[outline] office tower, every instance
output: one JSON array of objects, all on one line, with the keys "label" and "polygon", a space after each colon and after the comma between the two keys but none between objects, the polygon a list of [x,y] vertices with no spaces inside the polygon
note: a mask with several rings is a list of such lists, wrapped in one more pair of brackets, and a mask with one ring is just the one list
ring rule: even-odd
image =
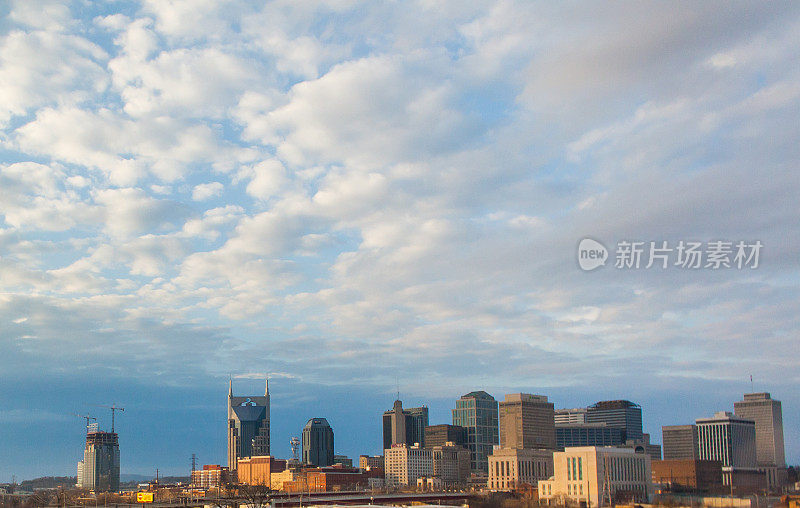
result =
[{"label": "office tower", "polygon": [[721,462],[722,468],[724,485],[747,489],[760,487],[759,480],[765,480],[764,475],[757,471],[755,423],[751,420],[741,418],[729,412],[716,412],[714,417],[696,420],[698,435],[698,452],[700,460],[716,460]]},{"label": "office tower", "polygon": [[643,433],[643,438],[642,440],[644,445],[645,451],[651,458],[651,460],[662,460],[662,449],[661,445],[650,443],[650,435],[647,433]]},{"label": "office tower", "polygon": [[664,460],[695,460],[699,458],[698,453],[698,431],[696,425],[673,425],[671,426],[662,426],[662,439]]},{"label": "office tower", "polygon": [[443,482],[444,486],[461,486],[466,485],[470,472],[471,463],[469,450],[461,446],[449,442],[444,445],[440,445],[428,447],[432,452],[433,466],[433,476],[438,477]]},{"label": "office tower", "polygon": [[431,448],[437,446],[443,446],[450,442],[458,446],[467,447],[467,433],[465,428],[460,426],[445,424],[427,426],[425,429],[425,448]]},{"label": "office tower", "polygon": [[545,480],[553,476],[553,451],[541,449],[528,449],[496,448],[488,459],[489,478],[487,484],[490,490],[503,490],[510,491],[518,488],[523,484],[537,486],[539,480]]},{"label": "office tower", "polygon": [[651,477],[651,463],[649,455],[635,452],[629,448],[601,447],[577,447],[554,453],[554,473],[551,479],[538,482],[538,498],[549,503],[555,499],[562,501],[566,499],[589,506],[611,506],[619,493],[638,503],[648,502],[653,492]]},{"label": "office tower", "polygon": [[312,418],[307,423],[302,432],[302,459],[304,464],[322,467],[332,465],[334,458],[334,434],[332,429],[328,422],[325,418]]},{"label": "office tower", "polygon": [[522,393],[507,394],[504,401],[499,402],[499,442],[501,447],[519,449],[555,449],[557,445],[554,421],[554,404],[548,401],[547,396]]},{"label": "office tower", "polygon": [[744,394],[744,400],[734,403],[734,410],[735,416],[755,421],[756,445],[756,454],[758,466],[768,466],[785,467],[785,458],[781,402],[770,398],[770,393],[756,393]]},{"label": "office tower", "polygon": [[591,406],[587,407],[586,418],[586,423],[603,423],[608,427],[624,429],[625,433],[623,437],[624,441],[631,440],[637,441],[642,439],[642,412],[640,406],[627,400],[616,400],[612,401],[601,401]]},{"label": "office tower", "polygon": [[393,405],[393,409],[389,411],[384,412],[382,420],[383,426],[383,449],[387,449],[396,444],[405,444],[412,445],[417,443],[421,446],[425,446],[425,429],[428,425],[429,419],[428,412],[428,408],[424,406],[420,407],[403,409],[401,400],[396,400]]},{"label": "office tower", "polygon": [[86,442],[83,461],[79,465],[78,470],[80,474],[79,487],[100,492],[119,492],[120,472],[120,459],[118,439],[118,434],[113,432],[91,431],[86,434]]},{"label": "office tower", "polygon": [[498,417],[498,403],[493,397],[484,391],[475,391],[462,396],[456,403],[456,408],[452,410],[453,424],[467,428],[467,446],[471,453],[471,470],[488,473],[488,467],[487,458],[492,452],[494,445],[499,444]]},{"label": "office tower", "polygon": [[586,418],[587,408],[573,408],[571,409],[556,409],[554,412],[554,423],[557,425],[585,424],[587,422]]},{"label": "office tower", "polygon": [[576,423],[572,424],[557,424],[555,428],[557,445],[557,449],[562,451],[566,448],[571,447],[600,446],[619,446],[625,444],[624,435],[624,430],[620,428],[609,427],[601,423],[587,424],[589,423]]},{"label": "office tower", "polygon": [[417,446],[408,446],[404,444],[395,444],[390,448],[385,450],[385,481],[387,487],[402,486],[406,486],[416,484],[416,480],[421,477],[428,477],[433,476],[433,450],[421,448]]},{"label": "office tower", "polygon": [[258,396],[242,397],[233,395],[232,382],[229,382],[228,405],[228,466],[231,471],[236,471],[238,459],[255,456],[266,456],[270,454],[270,402],[269,385],[267,379],[264,396]]}]

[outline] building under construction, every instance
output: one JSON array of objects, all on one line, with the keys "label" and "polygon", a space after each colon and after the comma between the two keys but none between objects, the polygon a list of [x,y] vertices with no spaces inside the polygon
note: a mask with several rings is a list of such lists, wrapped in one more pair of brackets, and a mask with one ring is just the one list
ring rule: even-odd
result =
[{"label": "building under construction", "polygon": [[106,432],[90,429],[86,436],[86,442],[83,461],[78,463],[78,487],[100,492],[108,491],[115,492],[119,490],[120,476],[120,460],[118,434],[114,432]]}]

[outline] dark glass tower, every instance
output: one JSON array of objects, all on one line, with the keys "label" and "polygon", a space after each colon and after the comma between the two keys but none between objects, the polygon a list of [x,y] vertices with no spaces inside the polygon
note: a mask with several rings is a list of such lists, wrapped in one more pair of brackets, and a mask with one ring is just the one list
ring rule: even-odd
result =
[{"label": "dark glass tower", "polygon": [[232,384],[229,385],[228,404],[228,467],[232,471],[237,469],[238,459],[255,456],[265,456],[270,454],[270,401],[269,388],[267,379],[264,396],[238,397],[233,397]]},{"label": "dark glass tower", "polygon": [[304,464],[322,467],[334,464],[334,435],[331,427],[325,418],[312,418],[307,423],[302,432],[302,460]]}]

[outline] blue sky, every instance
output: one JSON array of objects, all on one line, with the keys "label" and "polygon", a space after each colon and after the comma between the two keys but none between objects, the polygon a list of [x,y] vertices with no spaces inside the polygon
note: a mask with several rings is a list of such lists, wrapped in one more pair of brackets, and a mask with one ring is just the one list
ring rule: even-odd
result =
[{"label": "blue sky", "polygon": [[[127,407],[119,422],[124,473],[186,473],[192,452],[205,464],[224,461],[224,394],[231,374],[238,392],[258,392],[267,373],[273,378],[273,450],[284,457],[308,417],[327,417],[336,431],[337,453],[378,453],[380,412],[390,407],[398,377],[406,405],[428,403],[435,423],[447,422],[455,397],[478,388],[496,395],[519,391],[549,394],[559,408],[584,405],[606,398],[629,398],[644,405],[646,427],[660,442],[660,425],[682,423],[729,408],[751,384],[783,401],[788,461],[800,462],[797,341],[800,328],[798,129],[800,106],[800,10],[795,3],[592,4],[432,2],[78,1],[7,2],[0,7],[0,452],[0,480],[72,473],[81,452],[81,420],[71,415],[111,401]],[[763,242],[757,270],[603,269],[585,273],[576,266],[576,244],[587,235],[612,248],[619,240]]]}]

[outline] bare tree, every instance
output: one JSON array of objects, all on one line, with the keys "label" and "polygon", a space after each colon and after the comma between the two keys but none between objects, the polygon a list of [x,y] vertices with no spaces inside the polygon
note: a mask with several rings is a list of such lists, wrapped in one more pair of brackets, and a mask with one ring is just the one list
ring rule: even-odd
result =
[{"label": "bare tree", "polygon": [[243,498],[247,507],[250,508],[261,508],[270,506],[272,498],[275,492],[268,486],[263,483],[252,485],[240,485],[238,488],[239,497]]}]

